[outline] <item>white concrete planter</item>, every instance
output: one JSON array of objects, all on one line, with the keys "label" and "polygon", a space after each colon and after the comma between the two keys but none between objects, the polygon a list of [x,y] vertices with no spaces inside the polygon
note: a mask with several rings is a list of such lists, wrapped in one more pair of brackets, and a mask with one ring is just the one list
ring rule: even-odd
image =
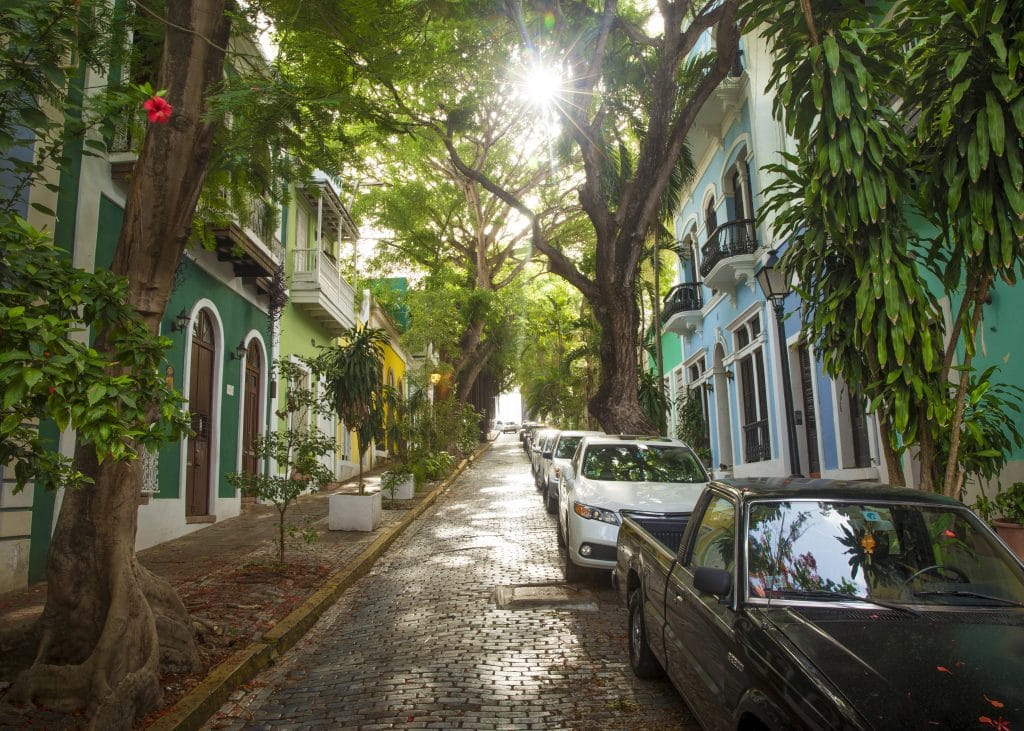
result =
[{"label": "white concrete planter", "polygon": [[364,494],[338,494],[329,496],[329,530],[358,531],[368,532],[374,530],[380,525],[382,518],[382,506],[380,493]]},{"label": "white concrete planter", "polygon": [[[415,483],[414,476],[409,474],[405,480],[394,487],[393,494],[391,490],[383,487],[383,480],[382,485],[381,494],[390,499],[399,500],[408,500],[414,498],[415,488]],[[382,479],[389,473],[385,473]]]}]

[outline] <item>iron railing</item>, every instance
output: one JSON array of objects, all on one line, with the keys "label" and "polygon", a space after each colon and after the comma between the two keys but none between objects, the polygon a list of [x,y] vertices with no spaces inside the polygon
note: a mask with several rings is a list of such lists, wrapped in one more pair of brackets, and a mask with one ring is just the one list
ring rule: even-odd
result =
[{"label": "iron railing", "polygon": [[727,222],[719,226],[712,232],[707,241],[701,248],[702,256],[700,271],[702,276],[706,277],[719,262],[730,257],[746,254],[752,254],[757,250],[758,245],[753,218]]},{"label": "iron railing", "polygon": [[663,324],[674,315],[678,313],[699,310],[703,307],[702,294],[702,285],[698,283],[682,283],[674,286],[665,297],[663,303],[662,320]]}]

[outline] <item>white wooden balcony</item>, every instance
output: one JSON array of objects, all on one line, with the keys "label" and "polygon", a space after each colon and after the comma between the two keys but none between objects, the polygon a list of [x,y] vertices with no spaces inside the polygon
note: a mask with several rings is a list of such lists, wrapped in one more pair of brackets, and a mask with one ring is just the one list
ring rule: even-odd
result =
[{"label": "white wooden balcony", "polygon": [[337,335],[354,325],[354,312],[355,292],[351,286],[341,275],[337,262],[325,252],[316,248],[305,248],[292,250],[292,271],[290,285],[290,299],[293,304],[307,313],[333,335]]}]

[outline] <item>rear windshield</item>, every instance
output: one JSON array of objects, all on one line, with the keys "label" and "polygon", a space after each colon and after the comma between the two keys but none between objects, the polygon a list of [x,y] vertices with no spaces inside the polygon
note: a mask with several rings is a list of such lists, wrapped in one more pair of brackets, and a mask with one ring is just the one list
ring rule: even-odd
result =
[{"label": "rear windshield", "polygon": [[608,481],[649,482],[703,482],[709,479],[693,453],[688,448],[674,445],[659,445],[629,444],[619,445],[589,445],[583,459],[582,475],[590,479]]},{"label": "rear windshield", "polygon": [[558,458],[571,459],[574,455],[577,448],[583,436],[563,436],[559,441],[555,452],[553,456]]}]

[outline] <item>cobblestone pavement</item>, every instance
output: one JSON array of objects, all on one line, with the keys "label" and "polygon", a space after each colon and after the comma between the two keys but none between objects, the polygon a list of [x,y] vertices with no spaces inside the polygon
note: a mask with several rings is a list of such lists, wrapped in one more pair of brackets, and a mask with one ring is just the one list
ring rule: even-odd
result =
[{"label": "cobblestone pavement", "polygon": [[[669,681],[640,681],[628,666],[623,608],[604,573],[581,585],[565,586],[553,518],[545,513],[516,438],[502,435],[491,450],[398,540],[370,574],[358,582],[279,663],[236,694],[207,724],[208,729],[331,728],[612,729],[696,729],[695,722]],[[498,609],[494,596],[513,599]]]}]

